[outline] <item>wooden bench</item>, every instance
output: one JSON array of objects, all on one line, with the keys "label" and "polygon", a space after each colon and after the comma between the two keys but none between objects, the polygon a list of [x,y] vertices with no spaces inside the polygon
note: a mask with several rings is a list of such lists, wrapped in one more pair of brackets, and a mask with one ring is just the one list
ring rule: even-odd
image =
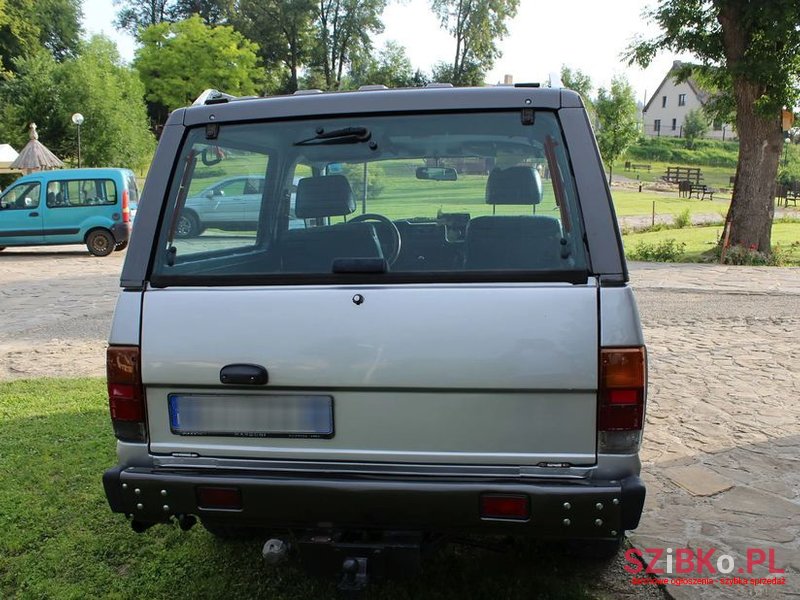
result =
[{"label": "wooden bench", "polygon": [[662,177],[663,180],[671,183],[679,183],[682,181],[689,181],[697,185],[701,184],[703,177],[700,167],[667,167],[666,173]]},{"label": "wooden bench", "polygon": [[797,200],[800,199],[800,180],[793,180],[786,184],[777,184],[776,189],[777,206],[781,206],[781,200],[783,200],[784,206],[788,207],[790,200],[794,206],[797,206]]},{"label": "wooden bench", "polygon": [[694,194],[698,200],[705,200],[707,196],[710,201],[713,201],[713,197],[715,190],[704,184],[690,184],[688,198],[691,198]]},{"label": "wooden bench", "polygon": [[629,161],[626,161],[625,166],[625,171],[632,171],[630,170],[638,171],[642,170],[650,172],[652,168],[652,165],[648,164],[637,163],[633,163]]}]

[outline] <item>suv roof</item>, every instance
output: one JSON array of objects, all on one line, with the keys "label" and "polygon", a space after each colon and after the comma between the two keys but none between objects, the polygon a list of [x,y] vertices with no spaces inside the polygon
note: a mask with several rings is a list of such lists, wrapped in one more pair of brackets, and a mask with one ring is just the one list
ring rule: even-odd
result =
[{"label": "suv roof", "polygon": [[528,107],[535,109],[583,108],[583,102],[576,92],[564,89],[500,86],[476,88],[448,88],[441,87],[368,90],[345,92],[323,92],[259,98],[242,98],[224,97],[212,99],[210,104],[197,105],[173,111],[166,126],[181,124],[187,126],[203,124],[213,121],[222,122],[270,118],[283,118],[310,115],[320,116],[347,113],[363,113],[451,110],[465,111],[492,108],[518,109]]}]

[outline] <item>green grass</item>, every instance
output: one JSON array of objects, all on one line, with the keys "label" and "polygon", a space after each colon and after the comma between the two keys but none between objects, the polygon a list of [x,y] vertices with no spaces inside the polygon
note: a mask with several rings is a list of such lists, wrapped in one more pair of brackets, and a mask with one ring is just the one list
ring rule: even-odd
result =
[{"label": "green grass", "polygon": [[711,201],[702,201],[678,197],[677,193],[643,192],[616,189],[611,192],[617,216],[646,216],[651,215],[654,201],[657,215],[663,214],[676,215],[680,214],[683,210],[688,209],[694,214],[710,214],[717,213],[724,217],[729,204],[729,199],[722,199]]},{"label": "green grass", "polygon": [[[133,532],[122,515],[110,513],[101,484],[102,471],[115,463],[114,442],[108,418],[103,381],[97,379],[20,381],[0,384],[0,599],[166,598],[337,598],[332,580],[314,578],[292,565],[269,571],[262,563],[259,543],[220,543],[198,526],[186,533],[173,526],[157,526],[140,535]],[[457,546],[433,556],[424,573],[412,579],[376,584],[365,598],[405,599],[410,598],[580,598],[607,597],[597,582],[607,565],[569,559],[549,549],[526,544],[516,556]]]},{"label": "green grass", "polygon": [[[722,226],[711,226],[709,227],[694,227],[682,229],[672,229],[642,233],[633,233],[623,236],[624,245],[629,252],[640,242],[653,244],[670,239],[687,244],[682,258],[683,262],[695,262],[702,261],[707,253],[713,250],[722,233]],[[773,224],[772,237],[773,247],[779,245],[786,254],[787,265],[800,266],[800,222],[779,222]]]},{"label": "green grass", "polygon": [[665,162],[630,159],[633,164],[651,164],[651,171],[624,171],[625,159],[620,159],[614,170],[614,176],[620,176],[632,179],[639,179],[644,182],[654,182],[663,181],[662,176],[666,173],[668,165],[673,167],[680,166],[699,167],[703,176],[702,183],[716,189],[728,189],[732,187],[729,178],[735,175],[736,167],[714,166],[699,164],[691,164],[683,162]]}]

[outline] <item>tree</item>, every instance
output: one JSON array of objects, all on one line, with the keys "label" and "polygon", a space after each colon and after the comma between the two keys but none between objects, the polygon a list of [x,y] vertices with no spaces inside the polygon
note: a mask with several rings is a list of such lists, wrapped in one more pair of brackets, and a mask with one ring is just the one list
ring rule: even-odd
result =
[{"label": "tree", "polygon": [[795,0],[771,0],[765,3],[745,0],[662,0],[658,7],[649,12],[649,16],[661,29],[660,35],[650,40],[637,39],[628,50],[628,60],[646,67],[660,50],[692,53],[702,62],[698,67],[685,69],[680,75],[684,80],[695,70],[714,83],[728,101],[720,104],[735,107],[737,132],[740,144],[735,186],[728,214],[730,243],[767,254],[771,253],[771,228],[774,212],[775,182],[783,144],[780,115],[783,106],[796,106],[800,96],[800,4]]},{"label": "tree", "polygon": [[372,38],[383,31],[381,16],[388,0],[317,0],[315,19],[318,40],[312,66],[312,77],[315,77],[313,71],[317,71],[323,80],[325,89],[332,90],[341,89],[343,75],[352,58],[370,52],[372,48]]},{"label": "tree", "polygon": [[[506,21],[516,16],[519,0],[431,0],[431,7],[440,20],[441,24],[457,41],[449,81],[455,85],[475,85],[476,74],[480,73],[481,84],[486,73],[500,55],[496,43],[507,34]],[[446,74],[440,66],[439,74]]]},{"label": "tree", "polygon": [[75,156],[77,147],[74,127],[69,119],[73,113],[80,112],[86,117],[81,132],[82,159],[86,166],[112,166],[142,168],[150,161],[154,147],[154,139],[149,131],[146,111],[143,99],[144,89],[135,72],[122,63],[113,41],[97,35],[82,45],[79,55],[59,63],[43,48],[33,55],[16,59],[15,64],[16,75],[0,84],[0,126],[6,130],[1,132],[10,143],[20,147],[27,142],[28,123],[36,122],[39,127],[40,140],[61,158]]},{"label": "tree", "polygon": [[315,12],[315,0],[240,0],[235,14],[231,21],[234,27],[259,45],[259,54],[266,69],[280,69],[286,71],[285,80],[278,90],[291,93],[298,89],[299,70],[309,61],[314,47],[313,24]]},{"label": "tree", "polygon": [[59,61],[75,55],[80,44],[82,11],[80,0],[4,0],[0,5],[0,69],[13,70],[13,59],[30,56],[43,47]]},{"label": "tree", "polygon": [[391,88],[410,87],[415,86],[415,72],[403,46],[393,41],[389,41],[376,57],[370,54],[353,65],[351,76],[353,87],[357,88],[362,85],[384,85]]},{"label": "tree", "polygon": [[50,53],[41,47],[29,56],[19,56],[11,63],[14,75],[0,81],[0,139],[19,149],[28,141],[28,126],[32,121],[38,124],[41,141],[60,157],[69,149],[67,141],[69,121],[62,118],[60,86],[58,84],[58,64]]},{"label": "tree", "polygon": [[63,60],[68,57],[75,55],[79,47],[82,31],[81,21],[83,16],[81,8],[81,0],[36,0],[35,22],[39,29],[39,41],[59,60]]},{"label": "tree", "polygon": [[199,15],[205,24],[210,25],[216,25],[228,23],[235,13],[235,4],[234,0],[175,0],[174,6],[170,12],[170,16],[175,20],[182,20],[190,17],[195,14]]},{"label": "tree", "polygon": [[458,86],[464,86],[473,87],[485,85],[485,71],[478,65],[474,63],[462,64],[460,74],[456,75],[452,64],[444,62],[439,62],[432,67],[431,81],[441,83],[451,83]]},{"label": "tree", "polygon": [[144,85],[147,100],[168,110],[188,105],[205,89],[214,88],[235,95],[253,95],[263,88],[264,74],[258,63],[257,45],[229,26],[210,27],[205,25],[198,15],[176,23],[161,23],[140,31],[141,46],[136,52],[134,64]]},{"label": "tree", "polygon": [[122,63],[115,44],[104,36],[93,36],[74,60],[67,61],[59,67],[58,82],[62,106],[60,113],[62,121],[69,124],[70,155],[74,150],[74,130],[71,125],[70,116],[76,112],[83,114],[85,120],[81,130],[81,141],[83,165],[96,167],[105,166],[144,168],[150,161],[155,145],[154,137],[150,131],[144,99],[144,86],[133,69]]},{"label": "tree", "polygon": [[624,77],[614,77],[609,92],[604,88],[599,89],[595,106],[599,123],[599,130],[597,134],[598,143],[602,157],[609,167],[609,183],[611,183],[614,163],[637,138],[639,130],[638,113],[633,89]]},{"label": "tree", "polygon": [[702,138],[708,130],[709,123],[707,118],[701,109],[689,110],[685,117],[682,129],[682,133],[686,141],[686,147],[690,149],[694,148],[694,143],[697,138]]},{"label": "tree", "polygon": [[596,120],[596,113],[592,99],[593,87],[590,77],[578,69],[573,70],[566,65],[562,65],[560,74],[562,83],[564,87],[577,92],[581,95],[590,118],[590,122],[594,125]]},{"label": "tree", "polygon": [[113,0],[113,5],[121,7],[114,23],[118,29],[124,30],[137,37],[140,31],[148,27],[173,20],[174,0]]}]

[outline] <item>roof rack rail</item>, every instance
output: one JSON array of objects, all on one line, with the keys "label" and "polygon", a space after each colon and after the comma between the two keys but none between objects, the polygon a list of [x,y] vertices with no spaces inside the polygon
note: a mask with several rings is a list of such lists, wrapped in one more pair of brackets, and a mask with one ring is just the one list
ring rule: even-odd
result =
[{"label": "roof rack rail", "polygon": [[452,88],[454,87],[452,83],[440,82],[430,82],[425,85],[425,88]]},{"label": "roof rack rail", "polygon": [[193,103],[192,105],[195,106],[210,105],[222,103],[227,103],[228,101],[237,99],[237,97],[232,95],[221,92],[215,89],[210,88],[203,91]]},{"label": "roof rack rail", "polygon": [[380,84],[367,84],[365,85],[361,85],[358,89],[358,91],[365,91],[386,90],[390,89],[386,85]]},{"label": "roof rack rail", "polygon": [[323,92],[322,90],[314,88],[310,89],[299,89],[293,92],[293,95],[307,95],[322,94]]}]

